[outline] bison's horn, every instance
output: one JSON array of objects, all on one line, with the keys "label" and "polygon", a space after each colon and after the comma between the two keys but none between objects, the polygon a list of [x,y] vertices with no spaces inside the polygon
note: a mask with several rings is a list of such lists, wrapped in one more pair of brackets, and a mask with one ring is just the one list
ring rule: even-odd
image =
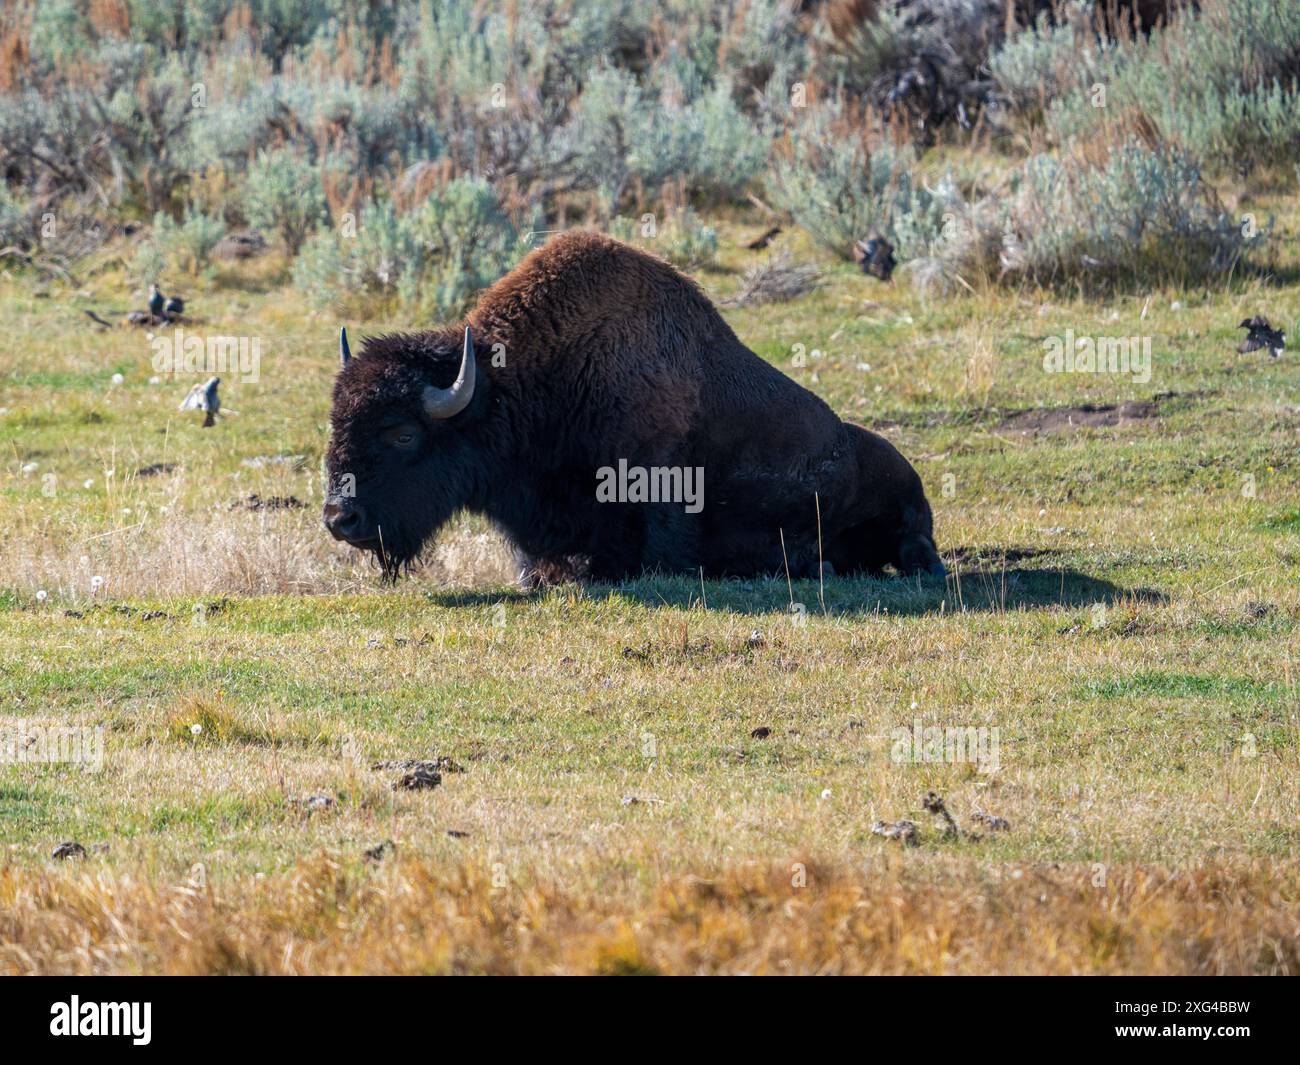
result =
[{"label": "bison's horn", "polygon": [[345,327],[340,330],[339,346],[340,358],[340,365],[345,367],[348,363],[351,357]]},{"label": "bison's horn", "polygon": [[427,385],[423,394],[425,412],[431,420],[445,420],[463,411],[471,401],[474,392],[476,377],[476,364],[470,328],[466,327],[464,335],[464,344],[461,363],[457,378],[449,388],[443,389]]}]

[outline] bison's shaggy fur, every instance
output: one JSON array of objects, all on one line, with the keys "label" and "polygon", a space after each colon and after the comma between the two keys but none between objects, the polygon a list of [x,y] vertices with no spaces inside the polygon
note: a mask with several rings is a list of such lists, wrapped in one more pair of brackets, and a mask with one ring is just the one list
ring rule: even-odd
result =
[{"label": "bison's shaggy fur", "polygon": [[[820,557],[840,572],[944,572],[932,540],[932,516],[917,473],[889,442],[839,419],[825,403],[745,348],[695,283],[655,257],[598,234],[577,232],[557,237],[482,295],[470,317],[478,370],[477,385],[467,409],[444,421],[429,420],[420,401],[427,384],[447,389],[458,372],[465,323],[425,332],[376,336],[340,371],[334,389],[326,518],[336,535],[379,555],[390,572],[417,555],[424,542],[459,508],[486,514],[514,544],[523,580],[614,579],[655,569],[712,575],[815,574]],[[598,470],[628,466],[703,469],[703,508],[690,514],[680,502],[600,502],[596,494]],[[338,514],[347,509],[348,527],[340,533]],[[355,498],[340,490],[352,481]]]}]

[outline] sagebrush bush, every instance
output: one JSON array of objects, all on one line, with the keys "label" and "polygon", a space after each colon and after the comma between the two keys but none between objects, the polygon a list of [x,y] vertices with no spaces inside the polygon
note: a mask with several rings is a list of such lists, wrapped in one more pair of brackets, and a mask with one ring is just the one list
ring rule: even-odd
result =
[{"label": "sagebrush bush", "polygon": [[158,283],[167,270],[167,258],[152,240],[142,240],[136,247],[127,267],[129,277],[136,286],[146,289],[151,285]]},{"label": "sagebrush bush", "polygon": [[704,222],[688,207],[671,212],[662,220],[649,213],[639,219],[615,218],[610,225],[610,233],[618,239],[641,246],[682,269],[695,269],[713,262],[717,257],[718,243],[716,230]]},{"label": "sagebrush bush", "polygon": [[1099,58],[1110,46],[1096,34],[1092,24],[1093,3],[1076,1],[1063,8],[1056,19],[1049,13],[1042,13],[1033,25],[1012,37],[989,55],[988,66],[997,88],[999,104],[1021,117],[1039,118],[1051,101],[1068,92],[1081,91],[1095,83]]},{"label": "sagebrush bush", "polygon": [[606,217],[616,211],[631,185],[654,192],[671,182],[696,199],[718,202],[737,198],[762,170],[770,150],[771,134],[765,123],[742,112],[734,98],[732,85],[726,80],[707,87],[698,81],[689,63],[678,55],[659,69],[650,85],[644,85],[629,72],[600,63],[588,73],[565,142],[570,152],[571,188],[595,190]]},{"label": "sagebrush bush", "polygon": [[[686,18],[684,40],[693,52],[700,53],[699,65],[706,72],[732,82],[739,100],[769,91],[787,99],[793,82],[805,79],[812,59],[812,43],[805,19],[798,5],[786,0],[748,0],[731,6],[707,2],[698,3],[696,19]],[[692,22],[709,29],[718,24],[716,33],[699,33]]]},{"label": "sagebrush bush", "polygon": [[7,247],[11,246],[24,249],[30,246],[33,241],[33,230],[31,212],[27,204],[12,194],[4,184],[0,182],[0,246]]},{"label": "sagebrush bush", "polygon": [[260,153],[256,162],[250,167],[241,203],[242,210],[250,224],[277,237],[289,255],[296,255],[302,244],[328,215],[319,169],[291,148]]},{"label": "sagebrush bush", "polygon": [[1288,84],[1275,80],[1250,89],[1230,88],[1225,90],[1206,88],[1196,106],[1184,112],[1174,110],[1164,117],[1171,139],[1192,149],[1198,157],[1244,178],[1259,169],[1285,166],[1288,162],[1300,160],[1300,84],[1294,81]]},{"label": "sagebrush bush", "polygon": [[911,148],[870,132],[863,119],[857,121],[837,103],[810,107],[808,116],[790,131],[784,150],[776,154],[768,176],[767,192],[770,203],[783,210],[827,248],[846,259],[851,257],[853,244],[875,230],[891,241],[901,261],[926,253],[939,235],[952,193],[945,185],[938,192],[926,188],[915,176],[916,155]]},{"label": "sagebrush bush", "polygon": [[172,267],[197,275],[210,269],[212,251],[226,233],[225,222],[194,208],[187,208],[179,224],[162,211],[155,215],[150,241],[161,257]]},{"label": "sagebrush bush", "polygon": [[[915,149],[939,122],[969,125],[990,101],[997,129],[1032,124],[1028,138],[1003,137],[1003,146],[1044,145],[1064,159],[1075,145],[1105,146],[1139,129],[1212,173],[1289,175],[1300,158],[1300,5],[1293,0],[1201,0],[1147,35],[1106,20],[1108,4],[1069,0],[1017,32],[1003,0],[843,0],[808,6],[785,0],[668,0],[660,12],[634,0],[542,0],[526,5],[489,5],[473,0],[365,2],[361,0],[251,0],[232,9],[203,0],[88,4],[83,0],[26,1],[4,25],[15,61],[0,72],[0,173],[27,220],[53,208],[62,220],[94,207],[106,223],[168,215],[191,227],[137,258],[137,274],[160,272],[158,256],[201,270],[212,218],[267,228],[291,255],[302,250],[323,219],[367,216],[426,286],[430,256],[419,249],[418,201],[430,184],[468,175],[487,184],[513,218],[543,212],[552,226],[669,206],[718,207],[759,191],[839,256],[874,228],[889,238],[899,259],[932,257],[944,219],[962,210],[950,183],[921,181]],[[328,234],[314,241],[307,274],[352,278],[337,291],[397,294],[405,268],[379,249],[369,274],[351,245],[329,243]],[[688,224],[679,251],[660,243],[679,262],[707,261],[707,243]],[[435,306],[455,304],[469,280],[450,281]],[[1046,0],[1016,3],[1017,19],[1043,13]]]},{"label": "sagebrush bush", "polygon": [[[817,60],[818,79],[839,88],[907,122],[920,139],[928,140],[935,127],[950,123],[969,127],[993,88],[987,77],[987,57],[1003,40],[1008,14],[1006,0],[910,0],[904,3],[880,3],[873,0],[844,0],[824,5],[823,18],[812,26],[819,53]],[[1015,6],[1032,16],[1042,0],[1023,0]]]},{"label": "sagebrush bush", "polygon": [[294,281],[315,307],[343,312],[394,304],[430,322],[457,317],[465,311],[479,291],[501,277],[528,249],[527,234],[521,234],[502,210],[493,189],[484,181],[458,178],[430,196],[416,208],[400,214],[390,201],[372,203],[364,207],[354,232],[345,227],[321,230],[305,244],[293,270]]},{"label": "sagebrush bush", "polygon": [[1162,137],[1205,165],[1246,175],[1261,167],[1285,166],[1300,158],[1300,5],[1293,0],[1203,0],[1198,9],[1186,9],[1166,27],[1099,51],[1090,80],[1105,87],[1105,105],[1099,107],[1085,84],[1057,98],[1048,109],[1048,126],[1058,144],[1103,137],[1107,128],[1139,114]]},{"label": "sagebrush bush", "polygon": [[629,169],[644,185],[654,188],[677,179],[686,191],[708,199],[719,200],[737,197],[761,170],[769,153],[770,135],[750,117],[743,115],[733,100],[731,84],[722,82],[708,88],[685,81],[686,65],[680,64],[665,73],[654,95],[624,117],[631,127],[628,160]]},{"label": "sagebrush bush", "polygon": [[1082,155],[1036,155],[1018,169],[1004,191],[958,210],[933,253],[912,265],[913,275],[925,283],[982,280],[1006,283],[1030,282],[1038,285],[1082,290],[1127,285],[1181,284],[1231,274],[1249,250],[1267,238],[1264,230],[1249,236],[1218,204],[1191,158],[1169,146],[1150,147],[1134,142],[1113,146],[1102,161],[1092,162]]}]

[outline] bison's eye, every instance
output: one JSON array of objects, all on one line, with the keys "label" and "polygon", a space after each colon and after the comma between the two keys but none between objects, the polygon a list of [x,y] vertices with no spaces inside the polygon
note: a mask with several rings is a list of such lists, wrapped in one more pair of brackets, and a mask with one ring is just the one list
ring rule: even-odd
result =
[{"label": "bison's eye", "polygon": [[414,427],[407,425],[397,425],[384,430],[381,435],[385,443],[401,449],[409,449],[415,446],[418,441],[418,432]]}]

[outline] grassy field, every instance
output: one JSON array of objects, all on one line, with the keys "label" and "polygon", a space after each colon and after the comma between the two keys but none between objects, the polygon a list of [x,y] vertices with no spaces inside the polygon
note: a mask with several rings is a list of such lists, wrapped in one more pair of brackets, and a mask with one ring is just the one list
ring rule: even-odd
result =
[{"label": "grassy field", "polygon": [[[1092,300],[1039,292],[974,292],[928,301],[901,279],[888,286],[824,259],[795,233],[780,242],[827,268],[822,289],[791,304],[723,311],[742,339],[850,418],[885,433],[920,470],[936,512],[936,540],[951,569],[946,588],[899,579],[713,582],[668,577],[526,595],[510,589],[502,545],[472,518],[445,533],[425,566],[393,589],[319,526],[320,482],[337,322],[308,315],[274,259],[164,286],[185,291],[196,331],[261,337],[260,380],[222,384],[229,415],[210,431],[175,409],[193,378],[155,380],[144,331],[95,328],[82,309],[125,310],[120,273],[108,269],[77,290],[14,276],[0,280],[5,342],[0,351],[0,710],[5,725],[103,728],[103,765],[0,765],[0,972],[805,972],[1296,973],[1300,968],[1300,391],[1295,353],[1237,355],[1238,321],[1260,312],[1300,336],[1299,200],[1252,203],[1280,217],[1279,283],[1240,279],[1223,291],[1153,291]],[[1152,338],[1151,377],[1044,373],[1043,339],[1073,334]],[[897,758],[898,731],[917,722],[994,737],[997,764]],[[715,299],[734,292],[755,254],[734,249],[763,219],[722,220],[720,265],[697,275]],[[397,790],[379,761],[442,756],[457,763],[434,790]],[[916,847],[872,833],[874,822],[915,820]],[[963,828],[956,836],[922,802],[933,789]],[[1117,421],[1060,408],[1134,402]],[[84,859],[51,859],[62,841],[83,843]],[[1006,819],[1009,831],[979,829],[975,810]],[[411,322],[346,322],[358,335]]]}]

